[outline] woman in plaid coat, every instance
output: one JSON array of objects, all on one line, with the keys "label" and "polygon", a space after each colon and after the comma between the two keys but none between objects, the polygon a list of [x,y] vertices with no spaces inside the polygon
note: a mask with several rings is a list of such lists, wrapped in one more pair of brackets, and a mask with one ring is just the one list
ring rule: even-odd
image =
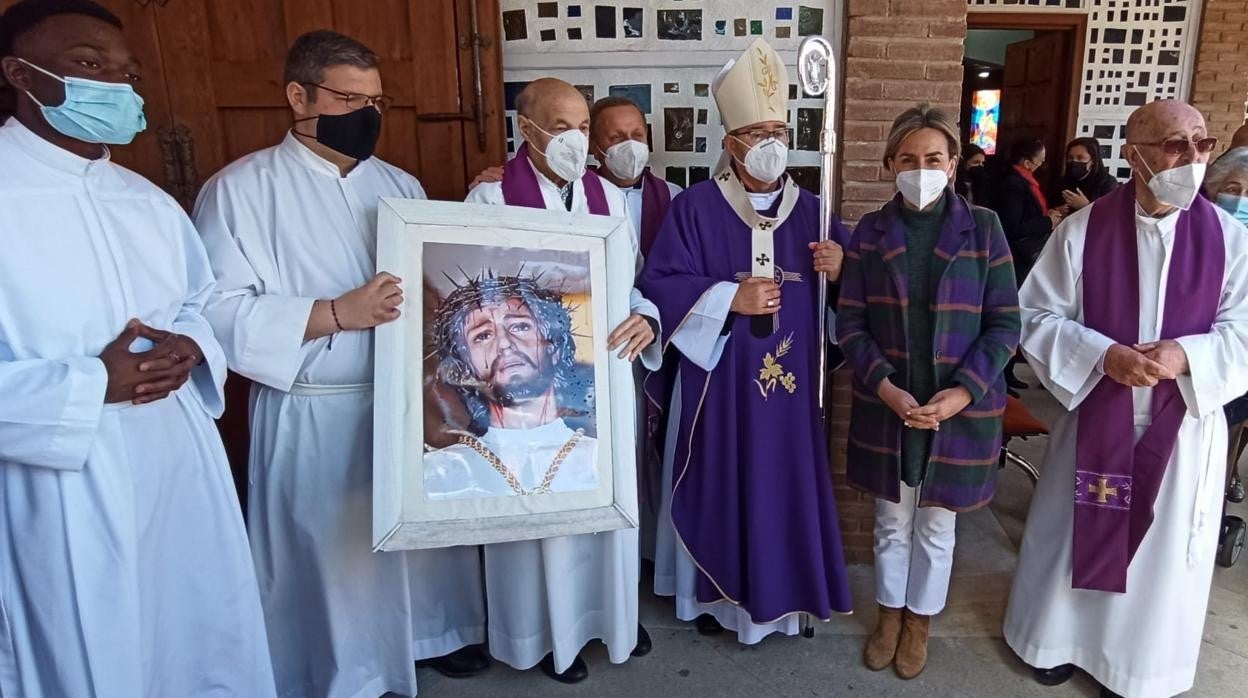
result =
[{"label": "woman in plaid coat", "polygon": [[853,398],[848,449],[848,474],[852,485],[877,497],[875,533],[876,589],[880,619],[864,650],[864,662],[875,671],[894,664],[897,675],[909,680],[925,667],[930,617],[944,609],[952,563],[955,513],[985,506],[993,495],[1006,396],[1003,369],[1019,342],[1020,322],[1012,257],[995,212],[972,206],[949,188],[959,153],[958,130],[946,113],[923,105],[904,112],[894,123],[882,161],[896,176],[898,196],[859,222],[843,265],[837,326],[839,342],[853,371]]}]

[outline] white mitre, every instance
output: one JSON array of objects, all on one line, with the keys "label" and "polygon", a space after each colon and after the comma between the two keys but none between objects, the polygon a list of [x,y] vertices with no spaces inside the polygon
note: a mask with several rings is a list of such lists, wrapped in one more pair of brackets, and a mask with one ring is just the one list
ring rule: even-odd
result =
[{"label": "white mitre", "polygon": [[772,121],[787,122],[788,98],[789,85],[786,68],[777,52],[765,40],[757,39],[736,59],[728,62],[713,82],[712,90],[725,130],[731,132],[755,124]]}]

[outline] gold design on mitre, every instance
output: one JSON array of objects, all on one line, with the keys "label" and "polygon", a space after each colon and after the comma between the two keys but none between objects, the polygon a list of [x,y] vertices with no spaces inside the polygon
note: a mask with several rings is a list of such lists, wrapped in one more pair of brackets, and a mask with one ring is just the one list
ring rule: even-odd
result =
[{"label": "gold design on mitre", "polygon": [[762,47],[756,47],[755,50],[757,59],[759,63],[759,72],[762,80],[756,85],[761,88],[768,100],[772,101],[779,91],[779,87],[780,81],[770,61],[770,56],[768,52],[764,51]]},{"label": "gold design on mitre", "polygon": [[793,334],[791,333],[778,344],[774,355],[769,352],[763,358],[763,365],[759,372],[759,378],[754,381],[765,401],[781,387],[790,394],[796,393],[797,385],[796,376],[791,372],[786,371],[779,360],[791,351],[793,343]]}]

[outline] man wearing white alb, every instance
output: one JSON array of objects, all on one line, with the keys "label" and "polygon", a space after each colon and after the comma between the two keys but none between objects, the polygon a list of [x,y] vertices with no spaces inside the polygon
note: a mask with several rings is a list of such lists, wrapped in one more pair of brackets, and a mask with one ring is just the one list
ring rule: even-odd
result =
[{"label": "man wearing white alb", "polygon": [[[610,661],[618,664],[650,651],[650,639],[638,623],[639,541],[636,528],[608,532],[488,545],[484,549],[491,654],[515,668],[526,669],[538,664],[545,674],[565,684],[585,680],[589,671],[579,653],[588,641],[598,639],[607,644]],[[533,81],[516,100],[525,142],[505,167],[502,183],[482,182],[469,193],[468,202],[624,217],[623,195],[585,167],[588,154],[589,113],[584,98],[573,86],[550,77]],[[608,336],[608,347],[616,356],[630,361],[640,358],[647,368],[657,368],[660,360],[657,342],[658,311],[634,287],[630,295],[631,316]]]},{"label": "man wearing white alb", "polygon": [[1068,411],[1055,424],[1044,469],[1032,503],[1004,628],[1006,640],[1046,686],[1062,683],[1079,667],[1102,684],[1102,696],[1173,696],[1193,686],[1212,574],[1226,463],[1227,434],[1222,405],[1248,390],[1248,229],[1198,195],[1207,159],[1216,145],[1197,110],[1173,100],[1141,106],[1128,120],[1124,153],[1133,170],[1133,181],[1068,218],[1049,242],[1019,294],[1023,324],[1022,350],[1044,384]]},{"label": "man wearing white alb", "polygon": [[249,527],[280,695],[286,696],[377,696],[387,692],[416,694],[415,660],[435,658],[434,668],[455,677],[483,670],[489,660],[474,645],[484,640],[484,616],[478,554],[471,548],[375,553],[371,551],[373,327],[398,318],[402,294],[397,277],[375,273],[376,219],[380,197],[426,198],[416,178],[372,156],[389,99],[383,95],[376,54],[358,42],[333,31],[316,31],[297,38],[289,53],[284,84],[295,122],[281,144],[250,155],[224,169],[205,186],[194,214],[219,281],[207,311],[233,369],[252,380]]},{"label": "man wearing white alb", "polygon": [[226,359],[203,313],[214,278],[192,223],[177,203],[148,180],[112,162],[108,144],[128,145],[146,125],[142,99],[133,88],[143,74],[115,15],[91,0],[23,0],[0,15],[0,60],[4,82],[16,90],[16,112],[0,129],[0,523],[0,696],[7,698],[147,698],[217,696],[272,697],[274,686],[256,578],[225,454],[212,419],[222,412]]}]

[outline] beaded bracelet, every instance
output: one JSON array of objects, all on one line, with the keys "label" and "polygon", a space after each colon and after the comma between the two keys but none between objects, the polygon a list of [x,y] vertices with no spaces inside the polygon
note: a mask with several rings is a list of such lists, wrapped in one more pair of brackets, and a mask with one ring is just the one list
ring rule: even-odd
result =
[{"label": "beaded bracelet", "polygon": [[338,318],[336,311],[336,299],[331,299],[331,312],[336,326],[339,332],[345,331],[345,328],[341,324]]}]

